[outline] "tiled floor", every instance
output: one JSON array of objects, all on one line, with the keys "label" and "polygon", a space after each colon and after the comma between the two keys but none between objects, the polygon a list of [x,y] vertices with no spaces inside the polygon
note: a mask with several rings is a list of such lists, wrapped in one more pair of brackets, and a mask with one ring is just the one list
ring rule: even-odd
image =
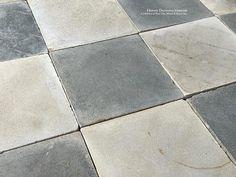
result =
[{"label": "tiled floor", "polygon": [[0,0],[0,177],[199,177],[236,177],[236,26],[236,0],[159,0],[99,0]]}]

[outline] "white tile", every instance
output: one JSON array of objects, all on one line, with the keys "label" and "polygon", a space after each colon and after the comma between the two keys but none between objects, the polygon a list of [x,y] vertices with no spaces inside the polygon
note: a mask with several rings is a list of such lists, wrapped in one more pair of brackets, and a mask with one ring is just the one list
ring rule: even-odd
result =
[{"label": "white tile", "polygon": [[222,23],[215,17],[213,17],[185,24],[148,32],[141,34],[142,37],[155,54],[177,84],[182,90],[185,95],[197,92],[222,85],[236,81],[236,35],[232,32]]},{"label": "white tile", "polygon": [[231,13],[235,13],[236,11],[236,0],[200,0],[206,7],[214,13],[218,15],[226,14]]},{"label": "white tile", "polygon": [[183,101],[177,101],[169,104],[126,116],[81,129],[98,172],[101,177],[139,177],[143,176],[148,177],[232,177],[236,174],[236,168],[216,142],[187,103]]},{"label": "white tile", "polygon": [[129,18],[125,13],[120,7],[116,0],[101,0],[97,1],[91,0],[29,0],[29,4],[32,10],[34,15],[48,46],[51,49],[57,49],[90,43],[134,33],[137,31]]},{"label": "white tile", "polygon": [[69,132],[77,129],[77,124],[64,93],[58,78],[47,54],[23,59],[9,61],[0,63],[0,142],[0,152],[6,150],[44,139]]}]

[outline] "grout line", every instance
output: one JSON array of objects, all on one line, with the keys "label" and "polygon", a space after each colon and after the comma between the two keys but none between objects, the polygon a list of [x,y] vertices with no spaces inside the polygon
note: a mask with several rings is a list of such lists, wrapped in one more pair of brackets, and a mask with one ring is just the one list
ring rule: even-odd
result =
[{"label": "grout line", "polygon": [[210,133],[212,137],[215,141],[217,145],[219,145],[222,150],[223,150],[226,155],[235,166],[236,166],[236,159],[234,159],[234,158],[224,145],[214,132],[204,119],[198,112],[191,103],[191,102],[188,101],[190,100],[186,100],[186,101],[189,105],[190,107],[200,120],[204,126],[208,131]]},{"label": "grout line", "polygon": [[72,130],[74,131],[70,131],[59,135],[57,135],[47,138],[40,140],[35,141],[30,143],[28,143],[24,145],[19,146],[12,148],[6,150],[0,151],[0,155],[5,153],[20,149],[21,148],[22,148],[36,144],[47,141],[53,139],[61,137],[67,135],[77,132],[79,131],[77,130]]},{"label": "grout line", "polygon": [[95,170],[98,177],[99,177],[99,174],[94,161],[89,148],[86,141],[84,136],[81,130],[80,132],[82,137],[85,145],[87,149],[88,153],[90,157]]}]

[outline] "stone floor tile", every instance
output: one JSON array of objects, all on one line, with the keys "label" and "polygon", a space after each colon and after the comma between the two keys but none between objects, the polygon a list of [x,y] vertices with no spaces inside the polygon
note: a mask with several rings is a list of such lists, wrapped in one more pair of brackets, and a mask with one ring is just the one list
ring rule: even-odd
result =
[{"label": "stone floor tile", "polygon": [[220,88],[215,90],[200,94],[191,98],[190,102],[202,118],[226,148],[234,158],[235,160],[236,158],[236,84]]},{"label": "stone floor tile", "polygon": [[216,142],[190,107],[185,101],[177,101],[161,106],[102,123],[87,127],[81,129],[96,167],[99,175],[103,177],[122,177],[127,176],[138,177],[142,176],[149,177],[205,177],[233,177],[236,173],[236,168]]},{"label": "stone floor tile", "polygon": [[39,30],[35,22],[30,9],[26,3],[22,1],[11,3],[1,3],[3,1],[0,1],[0,56],[0,61],[2,61],[19,58],[24,57],[31,56],[35,54],[39,54],[46,53],[47,49],[43,39]]},{"label": "stone floor tile", "polygon": [[230,14],[224,15],[220,17],[225,24],[233,31],[236,33],[236,13],[232,13],[234,14]]},{"label": "stone floor tile", "polygon": [[44,139],[76,130],[78,126],[69,105],[57,76],[49,58],[48,55],[43,55],[39,56],[31,57],[18,60],[14,60],[0,63],[0,120],[0,152]]},{"label": "stone floor tile", "polygon": [[200,0],[201,2],[213,12],[218,15],[221,15],[231,13],[235,13],[236,11],[236,0]]},{"label": "stone floor tile", "polygon": [[72,134],[42,142],[32,145],[11,151],[0,155],[0,177],[97,177],[97,175],[92,162],[85,145],[82,137],[80,133]]},{"label": "stone floor tile", "polygon": [[215,17],[205,19],[185,24],[175,26],[167,28],[144,33],[140,34],[156,55],[160,61],[180,87],[185,95],[186,95],[222,85],[236,81],[236,38],[235,34],[231,31],[221,22]]},{"label": "stone floor tile", "polygon": [[118,116],[163,103],[183,97],[181,93],[155,58],[138,35],[134,35],[127,37],[121,38],[84,46],[57,51],[52,53],[53,60],[71,101],[77,115],[79,122],[82,126],[90,124]]},{"label": "stone floor tile", "polygon": [[198,0],[156,0],[118,0],[123,7],[134,22],[140,31],[168,26],[200,19],[206,17],[212,16],[212,13]]},{"label": "stone floor tile", "polygon": [[130,34],[137,32],[135,27],[129,19],[129,18],[121,8],[116,0],[101,0],[97,1],[91,0],[81,0],[77,1],[71,0],[29,0],[30,5],[44,37],[49,48],[53,50],[79,45],[90,43],[103,40],[117,37]]}]

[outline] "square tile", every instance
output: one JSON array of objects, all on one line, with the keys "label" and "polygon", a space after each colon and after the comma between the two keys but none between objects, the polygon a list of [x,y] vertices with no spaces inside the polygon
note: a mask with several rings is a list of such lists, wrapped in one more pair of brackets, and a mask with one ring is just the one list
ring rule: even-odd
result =
[{"label": "square tile", "polygon": [[39,30],[35,22],[30,9],[26,3],[22,1],[12,3],[6,3],[0,4],[0,57],[0,61],[3,61],[13,59],[30,56],[37,54],[47,53],[47,49],[43,39]]},{"label": "square tile", "polygon": [[61,85],[48,55],[43,55],[39,56],[31,57],[18,60],[14,60],[0,63],[0,120],[0,152],[6,150],[21,146],[58,135],[76,130],[78,126],[72,111],[64,93]]},{"label": "square tile", "polygon": [[134,35],[127,37],[121,38],[84,46],[57,51],[52,53],[53,60],[71,101],[77,115],[80,125],[83,126],[136,111],[174,100],[179,99],[182,95],[181,93],[155,58],[138,35]]},{"label": "square tile", "polygon": [[1,154],[0,155],[0,176],[3,177],[97,177],[97,175],[94,167],[82,137],[80,133],[72,134],[49,140],[25,147]]},{"label": "square tile", "polygon": [[118,0],[125,10],[130,17],[134,22],[140,31],[151,29],[164,27],[181,23],[183,23],[199,19],[206,17],[212,16],[212,13],[198,0],[174,0],[176,1],[170,0]]},{"label": "square tile", "polygon": [[64,48],[79,45],[85,44],[130,34],[137,32],[134,26],[129,18],[119,6],[116,0],[101,0],[97,1],[91,0],[29,0],[30,7],[31,7],[37,21],[48,46],[52,50]]},{"label": "square tile", "polygon": [[236,81],[236,38],[235,34],[231,31],[221,22],[215,17],[205,19],[189,23],[140,34],[156,55],[158,59],[168,71],[172,77],[182,90],[185,95],[191,94]]},{"label": "square tile", "polygon": [[229,14],[221,16],[220,18],[222,19],[223,23],[225,23],[230,29],[236,33],[236,13],[232,13],[234,14]]},{"label": "square tile", "polygon": [[221,15],[231,13],[235,13],[236,11],[236,0],[200,0],[201,2],[213,12],[218,15]]},{"label": "square tile", "polygon": [[185,101],[178,101],[154,108],[109,121],[84,128],[81,129],[99,175],[103,177],[122,177],[127,176],[138,177],[142,176],[149,177],[198,177],[233,177],[236,173],[236,168],[216,142],[189,106]]},{"label": "square tile", "polygon": [[214,133],[234,158],[236,161],[236,84],[231,85],[223,87],[215,90],[200,94],[191,98],[190,101],[193,106],[202,118],[207,125]]}]

